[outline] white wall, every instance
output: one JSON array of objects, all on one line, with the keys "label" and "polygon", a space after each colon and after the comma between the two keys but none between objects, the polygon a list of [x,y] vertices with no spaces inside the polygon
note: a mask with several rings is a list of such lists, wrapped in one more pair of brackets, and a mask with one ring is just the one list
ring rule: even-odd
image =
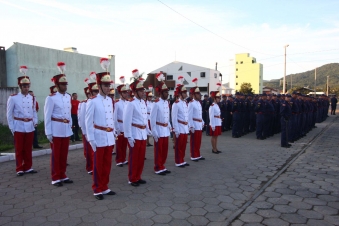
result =
[{"label": "white wall", "polygon": [[[55,75],[60,74],[56,66],[59,61],[65,62],[66,66],[66,74],[68,82],[68,88],[67,92],[72,93],[78,93],[79,100],[86,99],[82,89],[85,87],[84,79],[89,76],[90,72],[94,71],[98,73],[104,71],[100,65],[100,57],[76,53],[69,52],[24,44],[16,43],[6,50],[7,82],[7,86],[12,87],[17,87],[17,77],[21,76],[19,68],[22,64],[28,67],[27,77],[29,75],[31,82],[31,90],[33,90],[40,107],[39,116],[39,120],[43,120],[43,110],[45,99],[49,94],[49,87],[53,85],[51,78]],[[113,80],[115,80],[115,57],[112,56],[109,71]]]}]

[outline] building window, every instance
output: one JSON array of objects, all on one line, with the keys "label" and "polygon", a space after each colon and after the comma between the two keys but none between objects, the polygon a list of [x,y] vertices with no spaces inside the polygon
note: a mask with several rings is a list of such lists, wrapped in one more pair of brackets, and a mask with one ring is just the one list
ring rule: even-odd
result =
[{"label": "building window", "polygon": [[205,78],[205,72],[200,72],[200,77]]},{"label": "building window", "polygon": [[238,62],[235,63],[238,64]]},{"label": "building window", "polygon": [[238,85],[238,83],[235,84]]},{"label": "building window", "polygon": [[168,87],[169,90],[174,90],[174,88],[172,87]]},{"label": "building window", "polygon": [[191,72],[187,72],[187,73],[191,78]]},{"label": "building window", "polygon": [[183,67],[182,65],[178,70],[178,71],[182,71]]},{"label": "building window", "polygon": [[188,85],[189,83],[184,79],[183,83],[184,85]]},{"label": "building window", "polygon": [[252,63],[256,63],[256,60],[252,60]]},{"label": "building window", "polygon": [[166,80],[173,80],[173,75],[167,75],[166,78]]},{"label": "building window", "polygon": [[238,68],[236,68],[236,71],[238,71]]},{"label": "building window", "polygon": [[218,74],[216,73],[214,73],[214,78],[217,78]]},{"label": "building window", "polygon": [[243,64],[243,61],[241,61],[240,64]]},{"label": "building window", "polygon": [[202,92],[207,92],[207,87],[199,87],[199,90]]},{"label": "building window", "polygon": [[235,77],[238,78],[238,76]]}]

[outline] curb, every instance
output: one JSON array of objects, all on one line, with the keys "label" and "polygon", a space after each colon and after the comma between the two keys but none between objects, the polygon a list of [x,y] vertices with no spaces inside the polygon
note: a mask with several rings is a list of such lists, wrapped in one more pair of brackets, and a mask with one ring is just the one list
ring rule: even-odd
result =
[{"label": "curb", "polygon": [[[15,153],[2,153],[0,154],[4,156],[0,156],[0,163],[3,162],[11,161],[15,160]],[[49,154],[51,153],[51,149],[49,148],[50,149],[46,149],[34,151],[32,153],[32,157],[35,157]],[[70,145],[69,147],[69,151],[71,150],[75,150],[81,148],[83,148],[83,144],[76,144],[74,145]]]}]

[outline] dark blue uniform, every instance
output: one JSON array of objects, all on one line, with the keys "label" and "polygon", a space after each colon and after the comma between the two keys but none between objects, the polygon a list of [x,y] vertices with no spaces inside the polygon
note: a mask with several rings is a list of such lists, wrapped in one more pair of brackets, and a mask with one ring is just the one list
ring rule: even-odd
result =
[{"label": "dark blue uniform", "polygon": [[256,106],[255,105],[256,119],[256,135],[257,139],[264,139],[266,138],[266,134],[264,132],[265,117],[266,109],[266,101],[265,101],[261,99],[259,101],[258,99]]},{"label": "dark blue uniform", "polygon": [[284,100],[281,100],[280,103],[280,113],[281,119],[280,117],[281,127],[281,146],[284,147],[288,147],[288,137],[289,125],[292,114],[291,107],[290,103]]},{"label": "dark blue uniform", "polygon": [[297,100],[292,98],[290,102],[290,103],[292,114],[290,121],[289,126],[288,140],[291,142],[294,142],[296,139],[296,130],[298,126],[298,121],[297,116],[299,112],[299,110]]},{"label": "dark blue uniform", "polygon": [[233,138],[237,138],[240,137],[241,119],[241,102],[239,98],[237,98],[233,101],[232,106],[232,111],[233,121],[232,132],[232,136]]},{"label": "dark blue uniform", "polygon": [[332,97],[331,100],[331,115],[335,115],[336,107],[338,101],[336,97]]}]

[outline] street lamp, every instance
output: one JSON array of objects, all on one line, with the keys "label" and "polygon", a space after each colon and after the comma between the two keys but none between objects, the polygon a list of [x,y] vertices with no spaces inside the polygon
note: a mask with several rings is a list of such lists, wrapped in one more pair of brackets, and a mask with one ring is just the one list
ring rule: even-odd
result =
[{"label": "street lamp", "polygon": [[284,70],[283,85],[283,93],[287,92],[286,91],[286,49],[289,45],[288,44],[284,46]]}]

